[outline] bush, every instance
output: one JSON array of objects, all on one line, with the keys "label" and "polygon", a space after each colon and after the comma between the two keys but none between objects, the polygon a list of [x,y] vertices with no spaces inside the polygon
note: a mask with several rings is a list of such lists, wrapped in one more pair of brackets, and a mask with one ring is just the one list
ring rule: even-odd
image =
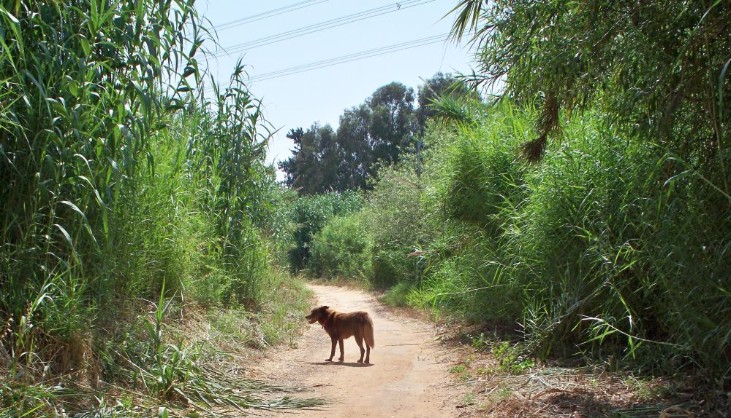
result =
[{"label": "bush", "polygon": [[[562,129],[565,142],[550,144],[541,163],[527,165],[518,158],[520,144],[529,139],[534,113],[505,103],[469,114],[485,115],[449,132],[433,124],[426,138],[428,146],[421,178],[404,167],[384,171],[364,211],[367,228],[373,236],[373,278],[376,285],[397,287],[400,300],[435,310],[447,309],[475,321],[519,322],[528,348],[542,357],[583,353],[609,353],[667,373],[683,367],[698,367],[718,385],[729,384],[728,356],[731,337],[722,331],[731,327],[729,322],[731,258],[725,256],[731,241],[730,194],[722,174],[729,155],[721,153],[712,167],[691,165],[642,138],[629,138],[609,124],[605,115],[590,113],[575,115]],[[664,356],[653,355],[662,348]]]},{"label": "bush", "polygon": [[413,160],[407,160],[404,164],[398,167],[379,169],[379,180],[371,194],[363,214],[366,227],[372,237],[373,247],[373,270],[371,281],[375,287],[386,288],[403,281],[419,284],[423,278],[425,247],[432,239],[433,230],[429,225],[429,214],[425,209],[423,180],[416,173]]},{"label": "bush", "polygon": [[290,208],[283,208],[291,221],[295,226],[293,235],[294,239],[294,246],[289,248],[288,257],[291,270],[297,272],[307,267],[309,262],[311,251],[311,242],[316,234],[323,229],[329,219],[335,216],[344,215],[357,211],[362,206],[362,199],[357,192],[346,192],[344,193],[331,193],[322,195],[304,196],[297,199]]},{"label": "bush", "polygon": [[344,216],[332,217],[322,230],[315,235],[311,244],[311,256],[308,266],[309,273],[317,277],[336,278],[341,277],[365,282],[372,275],[371,258],[372,243],[368,231],[363,224],[362,217],[358,212]]}]

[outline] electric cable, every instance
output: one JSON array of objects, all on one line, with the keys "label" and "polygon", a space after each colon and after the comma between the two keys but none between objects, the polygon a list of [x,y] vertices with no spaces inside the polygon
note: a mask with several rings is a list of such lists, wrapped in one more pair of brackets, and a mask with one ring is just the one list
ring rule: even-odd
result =
[{"label": "electric cable", "polygon": [[223,48],[223,50],[213,55],[218,57],[256,48],[314,33],[371,18],[430,3],[437,0],[407,0],[402,2],[383,6],[311,25],[269,36]]},{"label": "electric cable", "polygon": [[[248,77],[249,82],[264,81],[288,76],[356,61],[375,57],[401,51],[447,41],[449,33],[439,34],[401,43],[372,49],[368,50],[301,65]],[[210,85],[204,88],[204,93],[210,93],[213,89]]]},{"label": "electric cable", "polygon": [[446,41],[449,34],[445,34],[435,35],[414,40],[346,55],[301,65],[252,76],[248,79],[252,82],[268,80],[315,70],[332,66],[351,62],[396,52]]},{"label": "electric cable", "polygon": [[273,17],[319,4],[329,0],[306,0],[297,3],[249,16],[238,19],[217,25],[212,28],[218,31],[225,30]]}]

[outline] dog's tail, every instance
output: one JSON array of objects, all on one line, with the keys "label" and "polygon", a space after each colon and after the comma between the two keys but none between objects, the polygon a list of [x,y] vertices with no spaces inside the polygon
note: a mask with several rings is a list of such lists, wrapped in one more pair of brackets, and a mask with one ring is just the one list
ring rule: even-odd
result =
[{"label": "dog's tail", "polygon": [[364,339],[366,343],[371,349],[374,348],[374,334],[373,323],[370,317],[366,313],[365,321],[363,325],[364,329]]}]

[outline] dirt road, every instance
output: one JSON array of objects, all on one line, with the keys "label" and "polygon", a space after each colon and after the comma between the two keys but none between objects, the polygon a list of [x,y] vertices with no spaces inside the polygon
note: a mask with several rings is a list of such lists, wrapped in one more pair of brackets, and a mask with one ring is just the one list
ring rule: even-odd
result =
[{"label": "dirt road", "polygon": [[[359,349],[352,338],[345,341],[345,361],[341,363],[324,361],[330,354],[330,339],[319,324],[310,325],[295,348],[283,348],[271,352],[260,366],[265,378],[270,381],[290,384],[299,387],[311,388],[303,396],[324,398],[329,403],[317,410],[289,411],[280,415],[311,417],[453,417],[459,414],[458,406],[463,397],[459,388],[451,384],[449,353],[440,348],[435,329],[430,323],[390,313],[371,296],[361,291],[337,287],[310,285],[316,296],[318,305],[327,305],[336,310],[343,311],[364,310],[369,312],[373,318],[375,333],[375,347],[371,352],[371,365],[358,365]],[[336,361],[339,354],[336,350]]]}]

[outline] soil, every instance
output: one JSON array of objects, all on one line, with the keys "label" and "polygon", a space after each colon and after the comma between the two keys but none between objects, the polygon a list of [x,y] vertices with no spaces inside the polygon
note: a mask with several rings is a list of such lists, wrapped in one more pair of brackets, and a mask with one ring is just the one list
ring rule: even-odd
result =
[{"label": "soil", "polygon": [[474,336],[490,330],[470,330],[457,323],[434,323],[411,311],[386,308],[373,296],[356,289],[310,284],[316,298],[312,307],[325,305],[342,312],[361,310],[369,312],[374,322],[375,347],[371,352],[371,365],[358,364],[359,350],[352,337],[345,341],[345,362],[325,362],[330,353],[330,339],[318,323],[309,325],[295,344],[269,349],[259,361],[254,374],[261,380],[305,389],[296,396],[325,399],[325,405],[318,408],[280,412],[257,411],[254,415],[273,416],[333,417],[576,417],[682,417],[727,416],[722,407],[711,407],[690,390],[659,378],[636,378],[631,373],[609,372],[599,367],[512,363],[526,367],[511,371],[488,345],[475,344]]}]

